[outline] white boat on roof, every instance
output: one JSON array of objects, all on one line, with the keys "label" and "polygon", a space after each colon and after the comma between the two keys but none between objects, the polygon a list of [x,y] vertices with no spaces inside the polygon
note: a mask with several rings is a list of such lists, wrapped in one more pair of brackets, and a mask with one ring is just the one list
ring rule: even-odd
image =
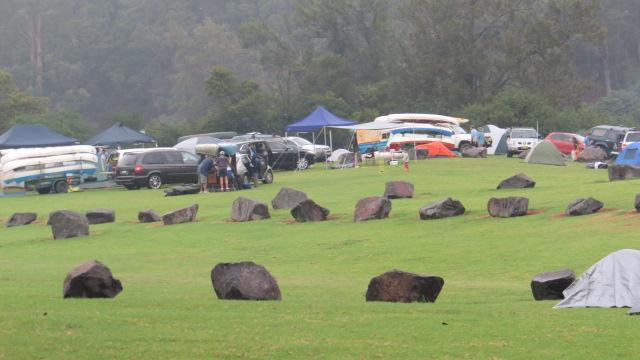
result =
[{"label": "white boat on roof", "polygon": [[404,113],[406,114],[393,114],[377,117],[373,122],[402,123],[416,123],[425,124],[444,125],[448,126],[453,125],[458,125],[469,122],[468,119],[452,117],[448,116],[433,114]]},{"label": "white boat on roof", "polygon": [[76,145],[72,146],[55,147],[35,148],[11,149],[0,150],[0,166],[8,162],[15,160],[29,158],[38,158],[48,156],[62,155],[69,154],[81,153],[96,154],[96,150],[93,146],[83,145]]}]

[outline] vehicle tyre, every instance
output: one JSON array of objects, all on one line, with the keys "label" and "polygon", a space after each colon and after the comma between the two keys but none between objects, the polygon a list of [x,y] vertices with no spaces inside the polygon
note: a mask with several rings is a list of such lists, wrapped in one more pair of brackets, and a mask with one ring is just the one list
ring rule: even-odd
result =
[{"label": "vehicle tyre", "polygon": [[462,152],[471,148],[472,148],[471,144],[467,142],[464,142],[459,145],[459,151]]},{"label": "vehicle tyre", "polygon": [[48,187],[37,188],[36,191],[40,194],[49,194],[51,192],[51,188],[50,186]]},{"label": "vehicle tyre", "polygon": [[309,168],[309,161],[305,158],[307,157],[302,157],[304,158],[300,158],[297,163],[297,170],[305,170]]},{"label": "vehicle tyre", "polygon": [[514,152],[507,151],[507,157],[511,158],[511,156],[512,158],[514,154],[512,153]]},{"label": "vehicle tyre", "polygon": [[128,190],[139,190],[140,188],[139,186],[135,185],[125,185],[125,188]]},{"label": "vehicle tyre", "polygon": [[274,178],[272,170],[267,170],[264,175],[262,181],[265,184],[269,184],[273,183],[273,178]]},{"label": "vehicle tyre", "polygon": [[69,186],[66,181],[60,180],[54,184],[54,185],[53,189],[55,193],[64,193],[68,192]]},{"label": "vehicle tyre", "polygon": [[148,177],[147,185],[149,189],[158,189],[163,185],[163,181],[161,175],[159,174],[153,174]]},{"label": "vehicle tyre", "polygon": [[250,178],[247,173],[246,173],[239,177],[240,180],[238,186],[239,189],[245,189],[245,184],[250,184]]}]

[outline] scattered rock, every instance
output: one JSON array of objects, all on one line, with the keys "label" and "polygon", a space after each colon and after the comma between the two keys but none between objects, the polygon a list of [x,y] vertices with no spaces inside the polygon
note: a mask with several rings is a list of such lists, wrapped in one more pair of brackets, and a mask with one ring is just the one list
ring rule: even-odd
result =
[{"label": "scattered rock", "polygon": [[437,276],[425,275],[420,275],[397,270],[393,270],[373,278],[369,283],[366,295],[366,301],[376,301],[399,302],[407,303],[414,302],[435,302],[444,284],[443,278]]},{"label": "scattered rock", "polygon": [[92,209],[85,214],[90,225],[115,222],[115,210],[111,209]]},{"label": "scattered rock", "polygon": [[640,193],[636,195],[635,202],[635,208],[637,212],[640,212]]},{"label": "scattered rock", "polygon": [[604,205],[603,203],[593,198],[589,197],[590,198],[580,198],[569,204],[565,212],[569,216],[576,216],[592,214],[598,212]]},{"label": "scattered rock", "polygon": [[6,223],[6,227],[10,227],[28,225],[30,224],[37,219],[37,214],[35,213],[14,213],[9,219]]},{"label": "scattered rock", "polygon": [[625,180],[635,179],[636,178],[640,178],[640,167],[631,165],[612,165],[608,167],[608,175],[610,181]]},{"label": "scattered rock", "polygon": [[146,223],[157,222],[162,221],[162,218],[160,214],[156,211],[152,209],[145,209],[147,210],[143,210],[138,213],[138,219],[140,223]]},{"label": "scattered rock", "polygon": [[308,197],[305,193],[291,188],[282,187],[276,196],[271,202],[274,209],[291,209],[295,207],[300,203],[308,199]]},{"label": "scattered rock", "polygon": [[464,214],[466,210],[460,201],[448,197],[448,198],[426,205],[419,210],[419,215],[422,220],[435,219],[440,219],[449,217],[458,216]]},{"label": "scattered rock", "polygon": [[241,262],[239,263],[219,263],[211,270],[211,279],[214,290],[219,299],[232,300],[281,300],[281,295],[279,287],[276,280],[263,266],[250,262]]},{"label": "scattered rock", "polygon": [[595,146],[588,146],[580,154],[577,159],[578,162],[592,162],[605,161],[608,159],[608,155],[606,151],[599,147]]},{"label": "scattered rock", "polygon": [[527,188],[531,188],[535,187],[536,182],[525,174],[524,173],[520,173],[502,181],[497,187],[497,189],[510,189]]},{"label": "scattered rock", "polygon": [[299,204],[291,210],[291,214],[297,222],[301,222],[322,221],[326,220],[329,214],[329,210],[317,204],[311,199],[307,199]]},{"label": "scattered rock", "polygon": [[50,213],[47,225],[51,226],[54,239],[63,239],[89,235],[89,224],[87,218],[83,215],[72,211],[63,210]]},{"label": "scattered rock", "polygon": [[535,300],[559,300],[564,299],[563,291],[575,281],[575,273],[569,269],[564,269],[558,271],[541,273],[537,275],[532,279],[531,284],[532,293]]},{"label": "scattered rock", "polygon": [[239,197],[233,202],[232,209],[231,218],[233,221],[240,222],[266,219],[270,218],[269,210],[267,205],[244,197]]},{"label": "scattered rock", "polygon": [[195,184],[197,185],[181,185],[177,186],[167,189],[164,190],[165,194],[165,196],[176,196],[181,195],[198,194],[200,191],[200,185]]},{"label": "scattered rock", "polygon": [[359,200],[355,207],[354,216],[354,222],[378,219],[383,219],[388,217],[392,207],[391,201],[384,197],[379,197],[375,196],[373,197],[369,197]]},{"label": "scattered rock", "polygon": [[165,225],[171,225],[184,223],[191,222],[195,221],[197,213],[199,208],[198,204],[193,204],[193,205],[162,215],[162,220]]},{"label": "scattered rock", "polygon": [[528,210],[528,206],[529,200],[524,197],[508,197],[504,198],[491,198],[487,205],[487,209],[491,217],[500,217],[504,218],[511,217],[523,216],[527,214]]},{"label": "scattered rock", "polygon": [[484,147],[470,147],[472,148],[467,148],[462,150],[461,153],[463,157],[470,158],[486,158],[487,156],[487,149]]},{"label": "scattered rock", "polygon": [[385,186],[385,192],[383,196],[389,199],[408,198],[413,198],[414,188],[413,184],[408,182],[402,181],[393,181],[391,182],[387,182]]},{"label": "scattered rock", "polygon": [[123,289],[121,282],[117,279],[113,278],[112,274],[109,268],[100,262],[93,260],[78,266],[68,273],[64,281],[63,288],[63,298],[115,298]]}]

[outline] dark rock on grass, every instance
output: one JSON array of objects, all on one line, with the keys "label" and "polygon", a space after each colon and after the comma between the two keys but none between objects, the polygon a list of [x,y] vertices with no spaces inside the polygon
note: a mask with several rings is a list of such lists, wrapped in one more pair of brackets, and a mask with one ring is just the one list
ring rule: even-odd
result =
[{"label": "dark rock on grass", "polygon": [[436,219],[440,219],[450,217],[458,216],[464,214],[466,210],[460,201],[452,199],[451,197],[426,205],[420,209],[419,214],[422,220]]},{"label": "dark rock on grass", "polygon": [[384,197],[379,197],[375,196],[373,197],[369,197],[359,200],[355,207],[354,216],[354,221],[356,222],[379,219],[383,219],[388,217],[392,207],[391,201]]},{"label": "dark rock on grass", "polygon": [[487,204],[487,208],[490,216],[495,217],[500,217],[504,218],[521,216],[525,216],[528,211],[528,199],[523,197],[508,197],[506,198],[491,198]]},{"label": "dark rock on grass", "polygon": [[589,197],[590,198],[580,198],[569,204],[565,212],[569,216],[578,216],[592,214],[598,212],[605,205],[601,202],[593,198]]},{"label": "dark rock on grass", "polygon": [[244,197],[239,197],[232,203],[232,208],[231,219],[237,222],[241,222],[266,219],[270,218],[269,210],[267,205]]},{"label": "dark rock on grass", "polygon": [[558,271],[541,273],[537,275],[532,279],[531,286],[533,296],[535,300],[559,300],[564,299],[563,291],[575,281],[575,273],[569,269],[563,269]]},{"label": "dark rock on grass", "polygon": [[303,201],[307,200],[308,196],[303,192],[294,189],[282,187],[276,196],[271,202],[274,209],[291,209],[293,208]]},{"label": "dark rock on grass", "polygon": [[636,195],[635,200],[635,208],[637,212],[640,212],[640,193]]},{"label": "dark rock on grass", "polygon": [[408,198],[412,198],[414,191],[414,185],[411,183],[403,181],[395,181],[391,182],[387,182],[385,186],[385,192],[383,196],[389,199]]},{"label": "dark rock on grass", "polygon": [[242,262],[238,263],[219,263],[211,270],[211,279],[214,290],[219,299],[234,300],[281,300],[281,293],[277,281],[263,266],[250,262]]},{"label": "dark rock on grass", "polygon": [[605,161],[608,159],[608,155],[606,151],[599,147],[595,146],[588,146],[580,154],[577,159],[578,162],[592,162]]},{"label": "dark rock on grass", "polygon": [[191,206],[176,210],[172,212],[163,215],[162,218],[164,225],[171,225],[184,223],[191,222],[195,221],[197,213],[199,208],[198,204],[193,204]]},{"label": "dark rock on grass", "polygon": [[536,182],[525,174],[524,173],[520,173],[502,181],[497,187],[497,189],[512,189],[527,188],[531,188],[535,187]]},{"label": "dark rock on grass", "polygon": [[162,221],[162,218],[160,214],[156,211],[152,209],[145,209],[147,210],[143,210],[138,213],[138,219],[140,223],[146,223],[157,222]]},{"label": "dark rock on grass", "polygon": [[63,286],[63,294],[64,298],[115,298],[123,289],[121,282],[113,277],[110,269],[98,261],[94,260],[83,264],[75,268],[66,276]]},{"label": "dark rock on grass", "polygon": [[438,276],[424,275],[420,275],[397,270],[393,270],[373,278],[369,284],[366,295],[366,301],[375,301],[398,302],[408,303],[413,302],[435,302],[444,284],[444,279]]},{"label": "dark rock on grass", "polygon": [[35,213],[13,213],[9,219],[6,223],[6,227],[22,226],[31,224],[33,222],[37,219],[37,214]]},{"label": "dark rock on grass", "polygon": [[640,178],[640,166],[624,165],[612,165],[608,167],[608,175],[610,181],[627,180],[635,179],[636,178]]},{"label": "dark rock on grass", "polygon": [[90,225],[115,222],[115,210],[111,209],[92,209],[85,214]]},{"label": "dark rock on grass", "polygon": [[303,222],[322,221],[326,220],[329,214],[329,210],[317,204],[313,200],[309,199],[300,203],[295,207],[291,210],[291,214],[297,222]]},{"label": "dark rock on grass", "polygon": [[164,190],[165,194],[165,196],[177,196],[181,195],[198,194],[200,191],[200,186],[198,185],[181,185],[166,189]]},{"label": "dark rock on grass", "polygon": [[467,148],[462,150],[461,153],[463,157],[468,158],[486,158],[487,156],[487,149],[484,147],[470,147],[472,148]]},{"label": "dark rock on grass", "polygon": [[51,226],[54,239],[63,239],[84,236],[89,236],[89,224],[87,218],[82,214],[80,214],[72,211],[62,210],[53,212],[50,214],[47,224]]}]

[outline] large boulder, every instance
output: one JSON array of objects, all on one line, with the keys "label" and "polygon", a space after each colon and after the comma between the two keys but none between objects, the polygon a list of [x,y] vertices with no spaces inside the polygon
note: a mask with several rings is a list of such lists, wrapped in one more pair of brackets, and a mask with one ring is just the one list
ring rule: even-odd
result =
[{"label": "large boulder", "polygon": [[610,181],[625,180],[635,179],[636,178],[640,178],[640,167],[631,165],[612,165],[608,167],[608,175]]},{"label": "large boulder", "polygon": [[534,299],[539,301],[542,300],[559,300],[564,299],[563,291],[570,285],[572,284],[575,279],[575,273],[569,269],[563,269],[558,271],[541,273],[534,277],[531,282],[531,288]]},{"label": "large boulder", "polygon": [[387,182],[385,186],[385,191],[383,196],[389,199],[408,198],[413,198],[414,188],[413,184],[408,182],[402,181],[393,181],[391,182]]},{"label": "large boulder", "polygon": [[191,206],[176,210],[172,212],[163,215],[162,220],[165,225],[171,225],[184,223],[191,222],[195,221],[197,213],[199,208],[198,204],[193,204]]},{"label": "large boulder", "polygon": [[484,147],[472,147],[468,148],[462,149],[461,153],[463,157],[472,158],[486,158],[487,156],[487,149]]},{"label": "large boulder", "polygon": [[115,210],[111,209],[93,209],[88,211],[85,215],[90,225],[115,222]]},{"label": "large boulder", "polygon": [[449,217],[458,216],[464,214],[466,210],[460,201],[448,197],[448,198],[423,206],[419,211],[420,218],[423,220],[436,219],[440,219]]},{"label": "large boulder", "polygon": [[531,188],[535,187],[536,182],[525,174],[524,173],[520,173],[502,181],[497,187],[497,189],[512,189],[527,188]]},{"label": "large boulder", "polygon": [[62,210],[50,213],[47,225],[51,226],[54,239],[63,239],[84,236],[89,236],[89,224],[87,218],[82,214],[71,211]]},{"label": "large boulder", "polygon": [[177,186],[167,189],[164,190],[165,194],[165,196],[177,196],[181,195],[198,194],[200,191],[200,185],[194,184],[196,185],[181,185]]},{"label": "large boulder", "polygon": [[587,198],[581,198],[576,200],[569,204],[565,211],[566,215],[571,216],[576,216],[592,214],[598,212],[604,205],[602,202],[591,197]]},{"label": "large boulder", "polygon": [[300,203],[308,199],[308,197],[305,193],[291,188],[283,187],[271,202],[274,209],[291,209],[295,207]]},{"label": "large boulder", "polygon": [[117,279],[113,278],[112,274],[109,268],[98,261],[94,260],[83,264],[75,268],[66,275],[63,286],[63,298],[113,298],[119,294],[123,289],[121,282]]},{"label": "large boulder", "polygon": [[138,219],[140,223],[146,223],[157,222],[162,221],[162,218],[160,214],[156,211],[152,209],[148,209],[140,211],[139,211],[138,215]]},{"label": "large boulder", "polygon": [[505,198],[492,198],[488,201],[487,208],[489,214],[493,217],[500,217],[504,218],[511,217],[523,216],[527,214],[528,210],[528,206],[529,200],[524,197],[507,197]]},{"label": "large boulder", "polygon": [[373,197],[369,197],[359,200],[355,207],[354,216],[354,222],[378,219],[383,219],[388,217],[392,207],[391,201],[384,197],[379,197],[375,196]]},{"label": "large boulder", "polygon": [[36,220],[37,218],[37,214],[35,213],[13,213],[5,225],[8,227],[21,226],[30,224]]},{"label": "large boulder", "polygon": [[397,270],[392,270],[371,279],[366,294],[366,301],[375,301],[398,302],[408,303],[413,302],[435,302],[444,284],[444,279],[438,276],[426,275],[420,275]]},{"label": "large boulder", "polygon": [[267,205],[244,197],[239,197],[233,202],[232,206],[231,219],[237,222],[241,222],[266,219],[270,218],[269,210]]},{"label": "large boulder", "polygon": [[582,162],[592,162],[605,161],[608,159],[608,155],[606,151],[599,147],[595,146],[589,146],[584,149],[580,154],[577,159],[577,161]]},{"label": "large boulder", "polygon": [[311,199],[307,199],[299,204],[291,210],[291,214],[297,222],[303,222],[322,221],[326,220],[329,214],[329,210],[317,204]]},{"label": "large boulder", "polygon": [[238,263],[219,263],[211,270],[211,279],[214,290],[219,299],[232,300],[281,300],[281,293],[277,281],[263,266],[250,262],[242,262]]}]

